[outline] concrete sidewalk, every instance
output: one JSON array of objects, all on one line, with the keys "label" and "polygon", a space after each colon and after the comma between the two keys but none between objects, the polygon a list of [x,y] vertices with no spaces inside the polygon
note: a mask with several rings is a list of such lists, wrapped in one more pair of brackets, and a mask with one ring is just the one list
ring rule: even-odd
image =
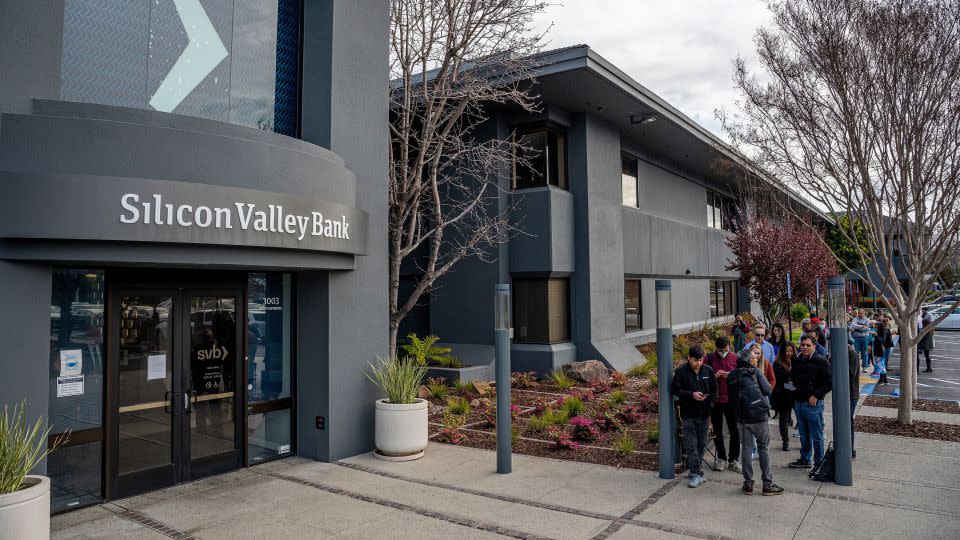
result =
[{"label": "concrete sidewalk", "polygon": [[779,497],[746,496],[739,492],[741,476],[731,471],[718,473],[707,470],[707,482],[698,489],[689,489],[681,478],[667,483],[651,472],[514,455],[514,474],[496,475],[494,452],[432,443],[423,459],[406,463],[384,462],[366,454],[334,464],[291,458],[52,518],[53,538],[334,538],[338,539],[475,538],[715,538],[956,538],[960,527],[960,444],[862,433],[857,433],[858,460],[854,462],[855,486],[847,488],[809,481],[804,470],[790,470],[784,465],[797,457],[798,451],[782,452],[778,442],[770,452],[776,467],[773,477],[787,492]]}]

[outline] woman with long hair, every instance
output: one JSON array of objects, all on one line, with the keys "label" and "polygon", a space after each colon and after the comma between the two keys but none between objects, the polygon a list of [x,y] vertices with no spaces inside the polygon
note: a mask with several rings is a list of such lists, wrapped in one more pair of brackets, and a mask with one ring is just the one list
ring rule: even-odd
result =
[{"label": "woman with long hair", "polygon": [[873,339],[871,344],[875,371],[879,378],[877,382],[878,385],[887,384],[886,353],[886,348],[885,346],[889,339],[889,331],[881,318],[875,325]]},{"label": "woman with long hair", "polygon": [[776,380],[771,397],[771,408],[777,413],[779,422],[779,430],[782,441],[782,451],[789,451],[789,428],[793,425],[792,418],[792,412],[794,405],[794,394],[795,388],[791,376],[792,362],[797,356],[797,350],[795,344],[789,341],[779,350],[777,358],[773,367],[775,372]]},{"label": "woman with long hair", "polygon": [[786,342],[789,341],[782,323],[777,322],[772,325],[771,332],[770,343],[773,345],[775,357],[779,355],[779,351]]}]

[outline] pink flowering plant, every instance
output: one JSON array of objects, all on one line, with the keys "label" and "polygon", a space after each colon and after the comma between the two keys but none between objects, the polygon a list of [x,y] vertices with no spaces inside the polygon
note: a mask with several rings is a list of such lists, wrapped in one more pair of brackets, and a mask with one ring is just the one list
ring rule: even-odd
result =
[{"label": "pink flowering plant", "polygon": [[569,433],[565,430],[557,426],[553,426],[548,431],[548,436],[554,443],[553,448],[557,450],[578,450],[581,446],[572,439]]},{"label": "pink flowering plant", "polygon": [[568,421],[570,427],[572,438],[577,441],[588,442],[595,441],[600,435],[599,430],[592,420],[581,416],[575,416]]},{"label": "pink flowering plant", "polygon": [[453,428],[443,428],[437,436],[436,441],[456,445],[461,445],[467,442],[467,436],[463,432]]}]

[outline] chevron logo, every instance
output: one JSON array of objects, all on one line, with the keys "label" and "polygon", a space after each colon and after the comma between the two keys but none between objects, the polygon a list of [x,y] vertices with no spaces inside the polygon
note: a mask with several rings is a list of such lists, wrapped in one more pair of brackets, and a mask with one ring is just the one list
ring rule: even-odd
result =
[{"label": "chevron logo", "polygon": [[198,0],[173,0],[189,41],[187,45],[174,65],[164,78],[157,90],[148,103],[156,110],[164,112],[171,112],[228,56],[228,52],[206,13]]}]

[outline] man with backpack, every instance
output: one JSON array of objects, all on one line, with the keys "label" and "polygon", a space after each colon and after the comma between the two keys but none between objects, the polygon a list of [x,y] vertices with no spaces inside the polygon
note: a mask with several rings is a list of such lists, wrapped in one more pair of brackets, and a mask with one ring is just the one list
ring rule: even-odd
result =
[{"label": "man with backpack", "polygon": [[[715,341],[716,350],[707,356],[706,365],[713,369],[717,383],[717,400],[711,412],[715,447],[717,456],[711,468],[716,471],[723,471],[728,467],[737,472],[742,472],[740,461],[740,443],[735,414],[735,403],[728,401],[728,376],[737,368],[737,355],[730,350],[730,342],[726,337],[720,336]],[[723,428],[725,420],[729,437],[729,455],[726,451],[723,435]]]},{"label": "man with backpack", "polygon": [[773,482],[769,457],[769,418],[770,404],[769,399],[772,389],[766,378],[756,366],[762,354],[759,346],[753,345],[737,362],[737,368],[729,377],[731,396],[736,398],[732,402],[736,404],[736,415],[741,444],[743,485],[741,490],[748,495],[752,495],[754,490],[752,449],[756,443],[763,485],[762,492],[764,496],[781,495],[784,490]]},{"label": "man with backpack", "polygon": [[705,478],[700,464],[707,441],[710,411],[717,397],[717,384],[713,369],[703,364],[704,352],[700,346],[694,346],[689,349],[687,361],[674,372],[671,388],[673,395],[678,398],[682,425],[683,441],[690,473],[689,487],[696,488],[704,482]]},{"label": "man with backpack", "polygon": [[799,459],[789,464],[789,468],[802,468],[809,469],[823,458],[825,441],[824,434],[824,398],[832,389],[832,376],[830,364],[826,358],[815,352],[815,342],[809,335],[801,336],[800,353],[791,365],[791,374],[795,387],[795,412],[801,445],[801,454]]}]

